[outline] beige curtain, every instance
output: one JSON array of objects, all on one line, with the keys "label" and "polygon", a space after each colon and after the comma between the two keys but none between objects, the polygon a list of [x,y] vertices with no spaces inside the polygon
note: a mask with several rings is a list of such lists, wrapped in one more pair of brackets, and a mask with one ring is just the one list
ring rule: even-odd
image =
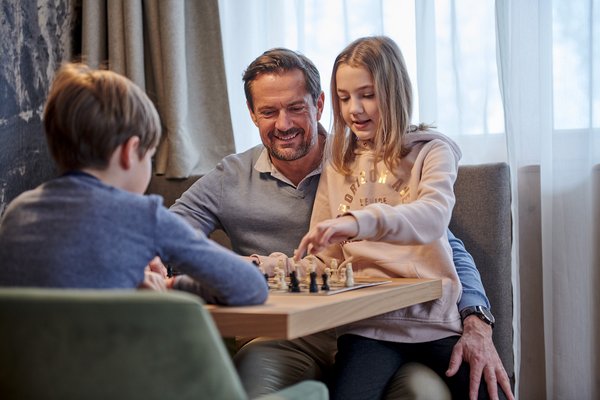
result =
[{"label": "beige curtain", "polygon": [[192,1],[168,0],[82,0],[82,51],[84,59],[92,66],[108,63],[110,69],[128,77],[145,90],[154,101],[160,114],[164,128],[162,141],[155,158],[155,172],[168,177],[179,178],[206,173],[224,156],[235,151],[228,101],[217,0]]}]

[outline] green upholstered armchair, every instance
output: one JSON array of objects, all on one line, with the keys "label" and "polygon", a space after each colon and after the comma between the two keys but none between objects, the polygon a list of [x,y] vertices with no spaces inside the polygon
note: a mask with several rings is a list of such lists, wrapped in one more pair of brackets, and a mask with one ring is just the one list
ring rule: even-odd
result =
[{"label": "green upholstered armchair", "polygon": [[[148,291],[41,289],[36,288],[0,288],[0,399],[109,399],[247,399],[233,365],[212,319],[198,298],[190,294],[173,292],[163,293]],[[321,382],[305,381],[275,394],[264,396],[260,400],[279,399],[328,399],[327,389]]]}]

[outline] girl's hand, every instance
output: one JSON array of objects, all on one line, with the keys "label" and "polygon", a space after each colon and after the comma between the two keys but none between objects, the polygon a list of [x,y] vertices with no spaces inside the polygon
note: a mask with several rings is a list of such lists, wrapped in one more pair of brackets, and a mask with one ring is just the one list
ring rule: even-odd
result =
[{"label": "girl's hand", "polygon": [[358,224],[355,218],[351,215],[346,215],[338,218],[326,220],[319,223],[315,226],[304,236],[294,254],[294,258],[297,262],[305,253],[310,254],[315,254],[323,250],[327,247],[350,239],[358,235]]}]

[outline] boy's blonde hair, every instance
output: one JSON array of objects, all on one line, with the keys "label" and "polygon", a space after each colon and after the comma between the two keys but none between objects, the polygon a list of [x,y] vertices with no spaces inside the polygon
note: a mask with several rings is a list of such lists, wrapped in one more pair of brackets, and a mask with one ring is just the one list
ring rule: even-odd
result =
[{"label": "boy's blonde hair", "polygon": [[138,154],[141,159],[149,149],[158,145],[161,134],[161,126],[158,114],[152,102],[142,90],[127,78],[108,70],[95,70],[82,63],[69,63],[63,65],[57,72],[51,87],[44,111],[43,121],[47,140],[51,154],[61,170],[66,171],[87,168],[105,169],[115,149],[132,137],[136,136],[140,138]]},{"label": "boy's blonde hair", "polygon": [[354,159],[354,146],[357,139],[345,123],[341,113],[337,91],[336,73],[341,64],[353,67],[363,67],[371,74],[374,84],[374,88],[379,110],[380,119],[374,140],[376,154],[380,155],[389,169],[393,170],[404,153],[402,145],[402,136],[410,127],[412,108],[412,87],[404,59],[398,45],[391,39],[385,36],[362,37],[351,43],[336,57],[333,68],[331,82],[331,92],[334,121],[333,126],[333,136],[329,148],[331,162],[336,170],[347,175],[351,174],[350,165]]}]

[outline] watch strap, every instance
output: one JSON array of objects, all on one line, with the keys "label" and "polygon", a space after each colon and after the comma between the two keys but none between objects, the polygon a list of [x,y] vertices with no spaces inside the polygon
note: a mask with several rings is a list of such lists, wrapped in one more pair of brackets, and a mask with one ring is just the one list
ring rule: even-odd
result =
[{"label": "watch strap", "polygon": [[464,323],[464,321],[468,316],[473,315],[477,316],[478,318],[492,327],[494,328],[495,320],[490,310],[483,306],[470,306],[460,310],[461,319]]}]

